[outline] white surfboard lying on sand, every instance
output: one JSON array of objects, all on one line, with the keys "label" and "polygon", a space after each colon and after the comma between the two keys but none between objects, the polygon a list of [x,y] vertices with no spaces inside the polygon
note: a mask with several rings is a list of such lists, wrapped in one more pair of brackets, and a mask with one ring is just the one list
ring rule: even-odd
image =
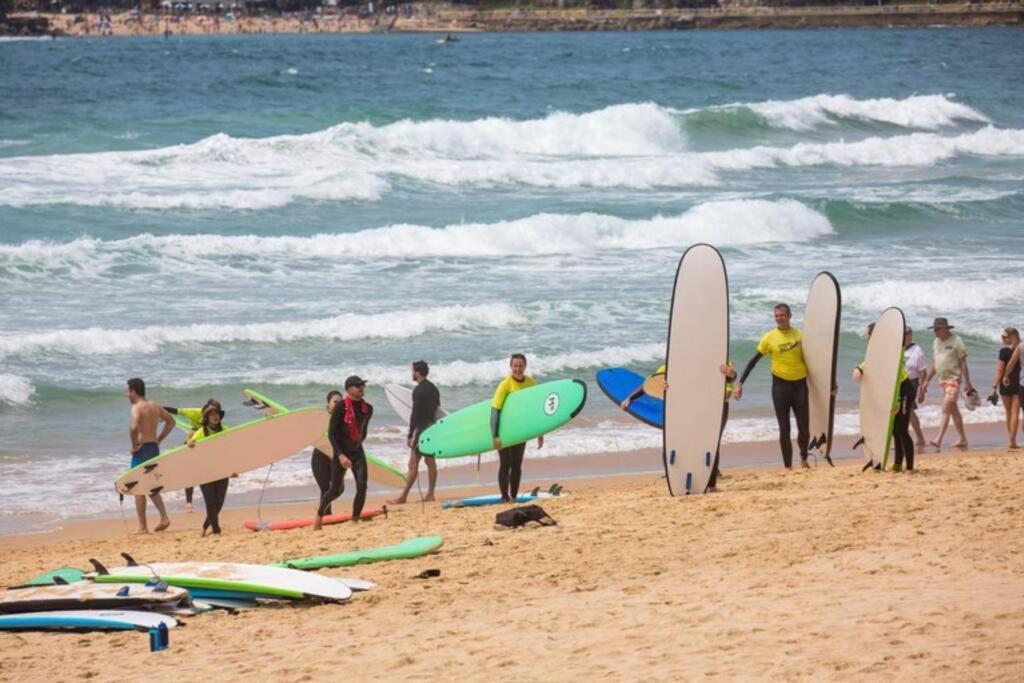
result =
[{"label": "white surfboard lying on sand", "polygon": [[895,307],[887,309],[877,321],[867,347],[860,386],[859,415],[866,465],[880,465],[883,469],[887,466],[892,434],[894,416],[892,410],[896,402],[899,389],[898,380],[902,357],[905,320],[901,310]]},{"label": "white surfboard lying on sand", "polygon": [[[388,384],[384,386],[385,394],[391,406],[406,425],[410,422],[412,414],[412,395],[413,391],[407,387],[395,384]],[[448,415],[448,412],[439,406],[435,414],[435,419],[439,420]]]},{"label": "white surfboard lying on sand", "polygon": [[[302,593],[305,597],[336,601],[344,601],[350,597],[352,590],[344,583],[331,577],[284,568],[252,564],[209,562],[178,562],[174,563],[151,563],[135,566],[110,568],[108,575],[89,575],[96,582],[143,582],[158,578],[171,584],[189,587],[187,579],[202,579],[208,588],[214,588],[217,581],[249,585],[293,593]],[[272,593],[266,593],[266,597],[273,597]]]},{"label": "white surfboard lying on sand", "polygon": [[188,604],[189,596],[186,590],[172,586],[156,586],[117,584],[97,584],[82,581],[74,584],[41,586],[0,591],[0,614],[11,614],[42,611],[96,609],[114,610],[129,609],[153,609],[172,608],[180,604]]},{"label": "white surfboard lying on sand", "polygon": [[716,249],[706,244],[695,244],[685,252],[678,266],[671,306],[667,350],[667,367],[664,406],[663,458],[670,494],[674,496],[704,493],[707,489],[720,439],[726,380],[719,367],[728,362],[729,320],[728,285],[724,261]]},{"label": "white surfboard lying on sand", "polygon": [[807,382],[808,388],[810,448],[824,457],[831,464],[830,454],[832,449],[836,380],[837,357],[841,311],[841,295],[838,283],[832,273],[822,272],[812,282],[806,303],[802,333],[803,356],[807,369]]},{"label": "white surfboard lying on sand", "polygon": [[125,495],[149,495],[166,490],[178,490],[222,479],[270,465],[307,447],[319,438],[327,428],[329,415],[321,409],[309,408],[290,411],[259,419],[221,432],[199,442],[192,449],[187,446],[178,447],[123,473],[115,482],[116,491]]}]

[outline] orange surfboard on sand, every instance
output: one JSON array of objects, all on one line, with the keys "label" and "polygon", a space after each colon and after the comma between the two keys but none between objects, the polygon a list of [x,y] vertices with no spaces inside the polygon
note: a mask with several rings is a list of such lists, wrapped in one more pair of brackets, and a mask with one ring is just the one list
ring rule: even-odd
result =
[{"label": "orange surfboard on sand", "polygon": [[[268,522],[264,521],[245,521],[245,527],[253,531],[274,530],[288,530],[313,526],[315,519],[312,517],[308,518]],[[353,516],[349,513],[323,516],[323,525],[342,523],[350,521]],[[366,519],[388,514],[385,507],[378,509],[364,510],[360,519]]]}]

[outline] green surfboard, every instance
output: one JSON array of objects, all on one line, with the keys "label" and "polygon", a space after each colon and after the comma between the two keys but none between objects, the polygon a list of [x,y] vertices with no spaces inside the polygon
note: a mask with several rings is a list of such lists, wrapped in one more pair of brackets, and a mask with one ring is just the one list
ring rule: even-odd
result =
[{"label": "green surfboard", "polygon": [[[587,390],[584,382],[575,378],[544,383],[509,394],[501,413],[499,436],[503,446],[516,445],[545,434],[566,424],[581,411],[585,403]],[[457,411],[438,421],[420,436],[419,449],[422,453],[440,458],[450,458],[480,454],[493,449],[490,424],[491,414],[491,401],[487,400]]]},{"label": "green surfboard", "polygon": [[391,560],[404,559],[412,559],[433,552],[442,546],[444,540],[439,536],[428,536],[412,539],[396,545],[346,552],[338,554],[287,560],[271,565],[274,566],[305,570],[317,570],[323,568],[345,567]]},{"label": "green surfboard", "polygon": [[23,588],[55,585],[59,583],[65,583],[69,584],[84,581],[84,572],[78,569],[69,567],[64,567],[47,572],[33,578],[17,586],[16,588]]}]

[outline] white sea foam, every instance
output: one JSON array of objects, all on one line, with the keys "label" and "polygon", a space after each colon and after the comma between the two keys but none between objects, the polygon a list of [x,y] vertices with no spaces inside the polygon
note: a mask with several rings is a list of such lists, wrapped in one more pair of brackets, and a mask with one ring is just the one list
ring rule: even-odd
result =
[{"label": "white sea foam", "polygon": [[[32,241],[17,245],[0,245],[0,270],[24,277],[46,277],[56,271],[72,271],[93,277],[118,266],[165,260],[174,268],[179,264],[220,264],[225,268],[233,268],[232,256],[296,266],[309,260],[346,259],[449,257],[506,257],[510,253],[529,255],[682,247],[698,241],[710,241],[722,245],[804,241],[833,234],[832,226],[823,215],[795,201],[737,200],[700,204],[680,215],[631,220],[600,214],[539,214],[522,219],[486,224],[458,224],[440,228],[417,225],[395,225],[349,233],[275,237],[206,235],[135,236],[127,239],[106,241],[86,237],[63,243]],[[197,252],[195,244],[204,244],[204,249]]]},{"label": "white sea foam", "polygon": [[450,332],[503,327],[522,320],[522,316],[515,307],[501,303],[473,306],[447,306],[421,310],[399,311],[365,315],[346,314],[315,320],[241,324],[205,324],[143,327],[130,332],[97,327],[28,334],[0,336],[0,355],[35,353],[60,353],[86,356],[131,353],[153,353],[167,344],[218,344],[244,342],[273,344],[308,339],[343,340],[382,338],[403,339],[439,331]]},{"label": "white sea foam", "polygon": [[[654,343],[629,346],[619,346],[549,355],[526,351],[529,361],[528,372],[543,380],[545,375],[556,375],[590,368],[662,362],[665,350],[664,343]],[[298,385],[320,384],[327,385],[337,384],[353,373],[373,378],[375,384],[407,382],[409,371],[407,365],[393,366],[360,364],[356,366],[321,367],[314,369],[296,369],[270,368],[247,371],[244,377],[218,376],[212,379],[220,384],[245,380],[255,384]],[[431,379],[441,385],[452,387],[490,384],[506,376],[508,372],[508,357],[476,361],[455,361],[431,364]],[[181,389],[191,387],[199,378],[183,378],[174,384]],[[202,381],[208,383],[212,380],[209,374]]]},{"label": "white sea foam", "polygon": [[[846,95],[820,95],[788,101],[768,101],[745,106],[765,117],[772,126],[801,131],[823,126],[836,125],[840,119],[847,119],[886,123],[902,127],[933,130],[954,125],[961,121],[989,123],[988,117],[967,105],[954,101],[943,95],[917,95],[902,99],[884,98],[859,100]],[[737,104],[730,107],[739,107],[745,105]]]},{"label": "white sea foam", "polygon": [[[690,153],[675,111],[652,104],[625,104],[582,114],[554,113],[542,119],[519,121],[504,119],[402,121],[378,127],[365,123],[345,123],[314,133],[251,139],[218,134],[193,143],[152,150],[0,158],[0,204],[19,206],[47,203],[118,206],[149,209],[185,208],[267,209],[299,200],[368,201],[378,200],[398,178],[455,187],[511,184],[553,188],[610,187],[640,189],[716,186],[721,183],[720,173],[784,165],[928,166],[961,154],[1011,155],[1024,153],[1024,131],[987,128],[949,137],[922,133],[849,142],[799,144],[792,147],[754,147],[707,153]],[[755,105],[784,120],[816,111],[845,111],[934,129],[943,121],[961,118],[984,122],[981,114],[939,96],[895,101],[893,106],[882,100],[858,101],[841,97],[824,96],[804,101]]]},{"label": "white sea foam", "polygon": [[705,153],[702,158],[716,169],[737,171],[780,166],[798,167],[826,165],[849,166],[899,166],[928,167],[961,155],[994,156],[1024,156],[1024,129],[1003,129],[987,126],[977,131],[949,137],[932,133],[917,133],[886,137],[872,137],[855,142],[799,143],[790,147],[759,146],[751,148]]},{"label": "white sea foam", "polygon": [[29,379],[21,376],[3,373],[0,373],[0,404],[19,405],[26,405],[30,403],[35,391],[33,386]]}]

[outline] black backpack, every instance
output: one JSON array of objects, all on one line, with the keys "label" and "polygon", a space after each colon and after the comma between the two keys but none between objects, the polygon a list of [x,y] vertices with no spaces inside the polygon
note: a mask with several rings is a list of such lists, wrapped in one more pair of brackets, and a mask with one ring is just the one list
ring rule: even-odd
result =
[{"label": "black backpack", "polygon": [[549,516],[543,508],[532,503],[531,505],[521,506],[498,513],[495,520],[496,525],[512,528],[518,528],[530,522],[536,522],[543,526],[553,526],[557,524],[555,520]]}]

